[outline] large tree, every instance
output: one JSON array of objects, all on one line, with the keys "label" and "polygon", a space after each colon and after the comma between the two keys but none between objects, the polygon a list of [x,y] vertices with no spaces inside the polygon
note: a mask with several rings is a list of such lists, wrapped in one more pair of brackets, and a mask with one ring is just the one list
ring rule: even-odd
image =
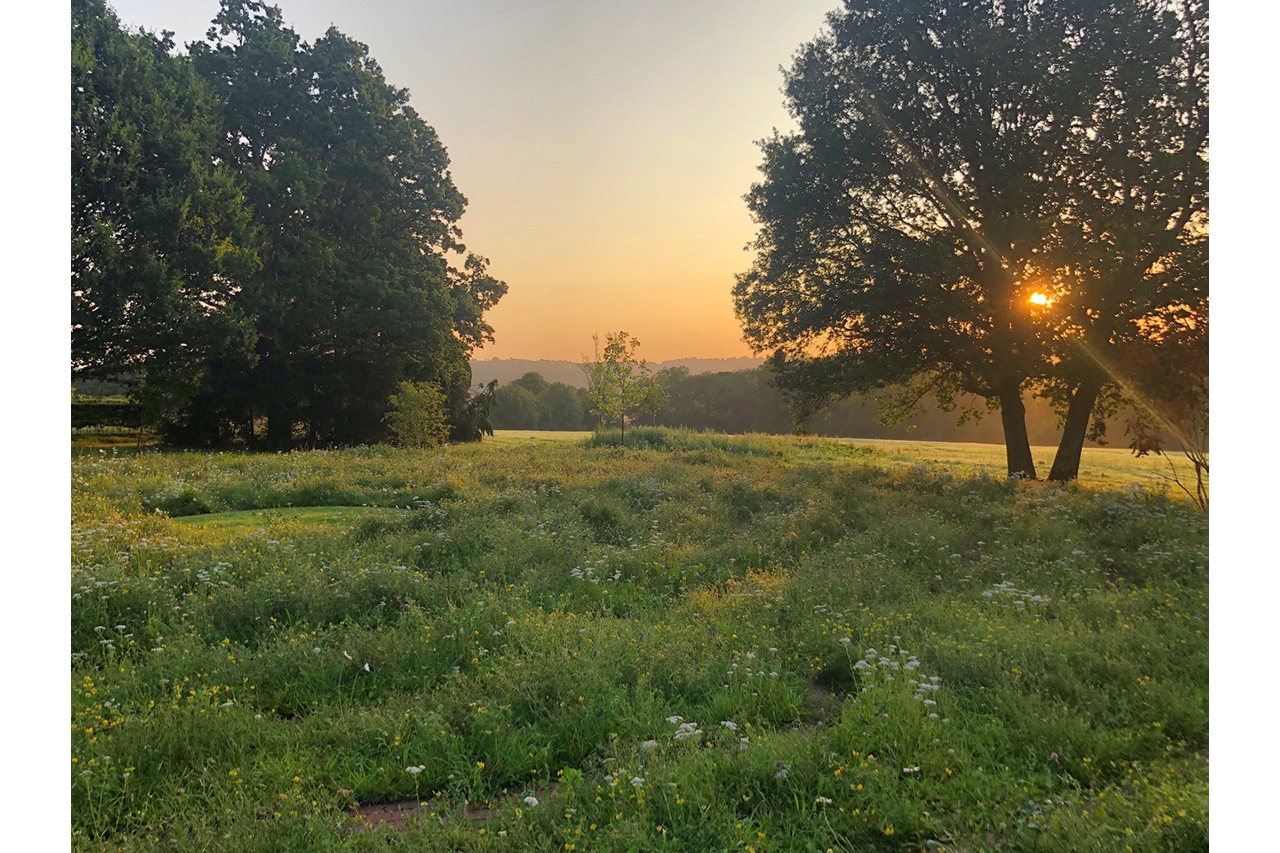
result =
[{"label": "large tree", "polygon": [[456,423],[468,403],[469,352],[493,334],[481,316],[505,291],[505,285],[487,274],[483,258],[465,255],[457,225],[466,201],[450,179],[446,151],[435,133],[409,105],[408,91],[389,85],[365,47],[333,29],[309,45],[285,24],[278,9],[253,0],[225,0],[206,41],[190,46],[194,65],[222,104],[223,155],[236,173],[263,233],[262,266],[237,296],[237,304],[256,319],[256,364],[247,372],[234,365],[224,372],[222,387],[206,401],[216,415],[205,423],[240,419],[248,431],[255,416],[266,416],[269,443],[286,447],[303,435],[309,443],[344,444],[381,439],[388,398],[401,381],[429,382],[443,388]]},{"label": "large tree", "polygon": [[250,319],[233,305],[233,295],[257,266],[255,231],[233,174],[215,159],[220,137],[215,101],[185,58],[173,56],[170,37],[126,31],[103,0],[74,0],[72,7],[71,175],[71,283],[72,367],[79,375],[129,379],[135,394],[159,414],[184,404],[206,381],[206,365],[214,359],[245,364],[252,359]]},{"label": "large tree", "polygon": [[[1060,226],[1064,216],[1083,215],[1085,188],[1105,181],[1095,166],[1096,150],[1083,142],[1114,131],[1113,123],[1144,126],[1148,100],[1169,97],[1163,77],[1140,90],[1115,84],[1116,75],[1127,73],[1131,39],[1148,36],[1171,13],[1164,2],[1086,0],[987,2],[963,0],[850,0],[828,18],[829,30],[801,49],[785,79],[786,100],[799,129],[764,141],[764,179],[746,197],[760,228],[753,267],[738,279],[734,298],[749,341],[759,350],[772,350],[772,365],[802,414],[846,394],[893,386],[936,395],[945,406],[960,393],[976,394],[1001,411],[1009,474],[1036,476],[1025,425],[1024,392],[1063,381],[1063,357],[1053,333],[1062,331],[1031,312],[1030,296],[1051,286],[1062,305],[1071,241]],[[1156,132],[1131,132],[1135,144]]]},{"label": "large tree", "polygon": [[[1094,28],[1125,34],[1124,43],[1093,61],[1106,84],[1094,101],[1089,123],[1078,128],[1063,163],[1067,188],[1050,255],[1055,274],[1046,292],[1053,300],[1041,310],[1041,321],[1052,327],[1056,361],[1043,391],[1064,412],[1064,430],[1049,479],[1075,479],[1091,412],[1096,434],[1106,431],[1096,404],[1104,400],[1103,414],[1109,414],[1115,402],[1143,387],[1175,387],[1138,381],[1128,366],[1145,363],[1143,355],[1167,349],[1170,364],[1186,364],[1184,342],[1190,338],[1208,341],[1208,7],[1202,2],[1139,4],[1144,14],[1134,14],[1130,3],[1106,5],[1099,12]],[[1139,410],[1150,410],[1153,400],[1133,399]]]}]

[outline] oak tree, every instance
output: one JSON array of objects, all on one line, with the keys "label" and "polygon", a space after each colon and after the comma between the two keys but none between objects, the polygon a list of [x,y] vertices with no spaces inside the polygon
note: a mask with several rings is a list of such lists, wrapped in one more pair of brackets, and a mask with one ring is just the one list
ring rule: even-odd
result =
[{"label": "oak tree", "polygon": [[[1035,477],[1022,396],[1029,391],[1059,388],[1062,401],[1074,391],[1059,339],[1063,331],[1032,313],[1030,298],[1050,285],[1061,305],[1072,292],[1067,282],[1080,263],[1063,220],[1088,223],[1090,194],[1103,194],[1107,177],[1131,167],[1163,128],[1146,127],[1155,102],[1182,97],[1167,74],[1143,88],[1135,87],[1131,40],[1160,31],[1182,46],[1187,32],[1159,24],[1193,14],[1154,0],[973,2],[969,0],[847,0],[819,37],[802,47],[785,79],[786,99],[798,129],[763,141],[763,178],[746,197],[759,228],[754,266],[737,280],[734,301],[750,344],[772,354],[771,365],[803,415],[852,392],[898,387],[951,404],[959,394],[974,394],[1000,409],[1009,474]],[[1104,142],[1122,132],[1134,156],[1120,165],[1099,167]],[[1128,281],[1096,278],[1100,287],[1125,288]]]}]

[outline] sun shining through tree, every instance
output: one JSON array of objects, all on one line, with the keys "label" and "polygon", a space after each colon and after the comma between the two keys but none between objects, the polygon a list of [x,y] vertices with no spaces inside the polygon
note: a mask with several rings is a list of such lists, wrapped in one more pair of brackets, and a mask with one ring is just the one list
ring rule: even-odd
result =
[{"label": "sun shining through tree", "polygon": [[771,364],[804,418],[849,393],[903,388],[909,405],[930,394],[946,408],[962,394],[976,395],[1001,412],[1009,474],[1035,478],[1022,401],[1027,392],[1046,394],[1065,416],[1065,429],[1051,478],[1074,479],[1087,427],[1099,401],[1110,410],[1117,385],[1072,343],[1086,338],[1095,352],[1111,351],[1142,339],[1142,321],[1207,300],[1207,8],[1203,3],[1130,0],[976,4],[945,0],[846,0],[823,34],[800,50],[786,78],[785,97],[799,129],[763,140],[763,178],[746,196],[759,227],[755,262],[735,285],[735,305],[750,345],[772,356]]}]

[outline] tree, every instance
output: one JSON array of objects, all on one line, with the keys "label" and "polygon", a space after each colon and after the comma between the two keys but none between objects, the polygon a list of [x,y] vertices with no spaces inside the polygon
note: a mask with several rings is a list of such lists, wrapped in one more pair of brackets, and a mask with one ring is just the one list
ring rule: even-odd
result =
[{"label": "tree", "polygon": [[389,399],[389,411],[386,417],[391,431],[401,446],[419,449],[428,449],[440,446],[447,440],[450,430],[445,396],[439,388],[429,383],[416,383],[404,381],[400,383],[397,391]]},{"label": "tree", "polygon": [[73,369],[80,375],[129,381],[135,394],[153,416],[178,410],[207,382],[207,365],[216,359],[247,364],[252,360],[251,320],[234,304],[234,295],[258,265],[256,237],[249,210],[229,170],[215,161],[220,137],[215,101],[185,58],[171,56],[171,34],[127,33],[102,0],[73,0],[72,11],[71,174],[71,296]]},{"label": "tree", "polygon": [[[1033,316],[1029,297],[1050,287],[1061,301],[1076,292],[1084,313],[1091,293],[1072,291],[1067,282],[1080,263],[1070,255],[1075,243],[1060,222],[1073,216],[1086,227],[1087,198],[1124,165],[1099,167],[1100,137],[1123,132],[1136,157],[1157,131],[1147,127],[1154,99],[1181,98],[1166,75],[1139,87],[1131,42],[1157,32],[1169,16],[1162,0],[973,3],[966,0],[846,0],[844,9],[828,16],[829,31],[802,48],[786,78],[786,98],[799,130],[763,141],[763,181],[754,185],[746,198],[759,227],[754,266],[739,278],[733,295],[748,340],[757,351],[772,350],[771,365],[802,417],[845,395],[898,386],[918,398],[931,395],[945,408],[966,392],[1000,410],[1009,474],[1034,477],[1023,393],[1070,385],[1058,329]],[[1124,289],[1129,281],[1099,280],[1100,287]],[[1147,70],[1162,62],[1154,49]]]},{"label": "tree", "polygon": [[1132,436],[1130,447],[1138,458],[1148,454],[1169,455],[1171,443],[1191,465],[1194,482],[1186,482],[1177,465],[1170,458],[1168,478],[1181,489],[1203,510],[1209,510],[1209,345],[1207,314],[1200,314],[1163,330],[1127,352],[1128,357],[1123,365],[1125,375],[1132,378],[1123,391],[1136,403],[1134,416],[1128,419],[1126,432]]},{"label": "tree", "polygon": [[582,365],[588,381],[588,409],[605,424],[616,421],[621,429],[621,442],[625,447],[625,427],[627,418],[641,412],[654,413],[661,408],[664,398],[660,384],[654,381],[646,364],[637,354],[640,342],[624,331],[607,334],[605,348],[601,350],[598,335],[593,338],[595,346],[595,360]]},{"label": "tree", "polygon": [[301,440],[313,444],[349,444],[382,439],[388,399],[402,381],[433,383],[444,392],[451,421],[457,429],[469,404],[470,373],[466,356],[493,334],[482,317],[507,288],[487,273],[485,260],[472,254],[456,265],[450,259],[465,252],[456,223],[466,203],[449,176],[447,154],[437,135],[409,105],[408,91],[389,85],[365,46],[332,29],[310,45],[284,24],[279,9],[254,0],[225,0],[206,41],[191,45],[192,63],[220,102],[223,139],[219,154],[235,174],[262,233],[262,268],[236,294],[234,304],[255,320],[253,367],[220,363],[214,387],[191,423],[252,422],[255,414],[266,414],[268,443],[281,448]]},{"label": "tree", "polygon": [[547,385],[539,399],[542,428],[554,430],[577,430],[583,428],[586,417],[586,409],[584,405],[585,389],[575,388],[563,382],[554,382]]},{"label": "tree", "polygon": [[1105,421],[1096,415],[1109,413],[1123,393],[1122,385],[1134,383],[1123,366],[1142,362],[1140,354],[1156,348],[1185,357],[1187,334],[1204,335],[1205,358],[1203,384],[1207,389],[1208,267],[1208,5],[1194,0],[1139,5],[1139,15],[1127,4],[1110,4],[1100,10],[1096,27],[1125,32],[1125,43],[1096,62],[1107,84],[1094,103],[1090,124],[1075,135],[1062,166],[1067,187],[1050,254],[1055,273],[1051,287],[1056,365],[1043,390],[1064,411],[1064,430],[1049,478],[1062,481],[1076,478],[1089,415],[1095,414],[1094,433],[1105,432]]},{"label": "tree", "polygon": [[541,425],[541,408],[537,395],[524,386],[514,382],[498,388],[495,393],[494,400],[496,410],[494,418],[498,427],[505,429],[539,429]]},{"label": "tree", "polygon": [[491,421],[491,410],[495,403],[497,380],[492,380],[486,385],[477,386],[467,402],[461,418],[456,420],[451,435],[457,441],[469,442],[480,441],[484,435],[494,436],[494,428]]}]

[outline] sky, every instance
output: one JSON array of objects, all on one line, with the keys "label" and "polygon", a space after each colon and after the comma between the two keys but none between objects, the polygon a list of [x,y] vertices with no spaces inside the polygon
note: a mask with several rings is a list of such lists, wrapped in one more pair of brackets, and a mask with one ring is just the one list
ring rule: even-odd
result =
[{"label": "sky", "polygon": [[[742,196],[759,176],[760,153],[754,141],[791,126],[780,91],[783,67],[802,43],[816,35],[838,0],[585,0],[430,2],[408,0],[279,0],[286,22],[309,42],[332,26],[367,45],[391,84],[410,89],[413,107],[435,128],[448,150],[454,182],[470,201],[461,223],[467,248],[491,259],[490,271],[511,288],[489,317],[497,339],[476,357],[579,360],[592,351],[592,334],[625,329],[641,341],[641,353],[650,360],[751,355],[732,309],[731,287],[752,260],[745,248],[755,230]],[[218,8],[218,0],[112,0],[126,26],[175,31],[179,45],[202,38]]]}]

